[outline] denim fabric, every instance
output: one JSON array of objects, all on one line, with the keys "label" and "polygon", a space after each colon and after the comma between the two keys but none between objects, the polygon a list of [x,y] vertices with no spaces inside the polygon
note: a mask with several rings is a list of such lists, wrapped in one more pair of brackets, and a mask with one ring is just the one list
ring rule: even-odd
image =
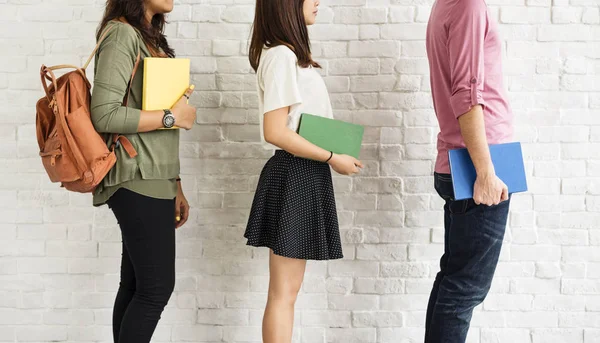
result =
[{"label": "denim fabric", "polygon": [[510,199],[495,206],[476,205],[473,199],[454,201],[452,182],[449,174],[436,174],[434,180],[436,191],[444,199],[445,249],[440,261],[440,271],[436,276],[427,309],[425,343],[464,343],[469,329],[473,309],[483,301],[487,295],[495,272],[501,248],[509,211]]}]

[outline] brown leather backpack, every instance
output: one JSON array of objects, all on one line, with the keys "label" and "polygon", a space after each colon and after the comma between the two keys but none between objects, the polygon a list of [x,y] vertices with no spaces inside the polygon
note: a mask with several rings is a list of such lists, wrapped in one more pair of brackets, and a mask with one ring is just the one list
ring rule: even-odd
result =
[{"label": "brown leather backpack", "polygon": [[[93,192],[96,187],[103,179],[116,162],[115,148],[119,142],[131,158],[135,157],[137,153],[129,140],[124,136],[113,134],[112,143],[109,148],[101,135],[95,130],[90,117],[90,90],[91,86],[85,72],[101,43],[112,27],[107,29],[98,42],[92,53],[83,67],[79,67],[71,65],[59,65],[51,67],[41,66],[41,80],[46,95],[39,100],[36,105],[36,127],[38,144],[43,165],[49,177],[52,182],[61,182],[61,186],[68,190],[82,193]],[[131,83],[134,77],[140,61],[140,54],[138,53],[129,84],[123,103],[126,106],[130,91]],[[75,69],[56,79],[54,71],[61,69]]]}]

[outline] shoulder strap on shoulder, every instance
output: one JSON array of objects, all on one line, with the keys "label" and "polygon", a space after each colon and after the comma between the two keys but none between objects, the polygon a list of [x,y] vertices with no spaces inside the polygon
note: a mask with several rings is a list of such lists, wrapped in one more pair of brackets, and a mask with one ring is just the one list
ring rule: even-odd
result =
[{"label": "shoulder strap on shoulder", "polygon": [[113,29],[114,25],[112,25],[107,28],[106,28],[104,32],[99,39],[97,43],[92,52],[88,58],[86,62],[82,68],[84,70],[86,70],[95,55],[101,44],[111,30]]}]

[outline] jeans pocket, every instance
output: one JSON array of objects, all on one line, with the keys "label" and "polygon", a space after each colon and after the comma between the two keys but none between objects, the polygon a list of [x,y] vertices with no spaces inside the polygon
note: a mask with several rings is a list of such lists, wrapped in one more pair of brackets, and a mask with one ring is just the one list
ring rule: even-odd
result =
[{"label": "jeans pocket", "polygon": [[450,213],[455,214],[465,214],[479,207],[478,206],[477,203],[476,205],[473,199],[466,199],[464,200],[452,200],[448,201],[448,206]]}]

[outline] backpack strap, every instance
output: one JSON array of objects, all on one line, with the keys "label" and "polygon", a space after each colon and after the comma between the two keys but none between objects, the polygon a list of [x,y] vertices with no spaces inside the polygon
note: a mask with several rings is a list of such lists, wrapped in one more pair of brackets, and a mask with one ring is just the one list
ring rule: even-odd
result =
[{"label": "backpack strap", "polygon": [[132,84],[138,68],[141,58],[141,53],[139,50],[134,65],[130,79],[129,83],[128,84],[127,93],[123,101],[123,106],[127,106],[128,101],[130,96]]},{"label": "backpack strap", "polygon": [[[113,134],[112,137],[111,149],[113,152],[117,146],[122,145],[125,150],[131,159],[137,156],[137,152],[127,137],[123,135],[119,134]],[[136,58],[125,96],[122,102],[123,106],[127,106],[128,101],[130,97],[132,84],[141,60],[141,52],[138,48],[138,53]],[[89,65],[96,54],[101,44],[106,37],[109,32],[115,27],[112,25],[106,29],[99,39],[96,45],[88,59],[82,68],[85,71]]]},{"label": "backpack strap", "polygon": [[[125,150],[131,159],[137,156],[137,152],[127,137],[123,135],[117,134],[112,134],[112,140],[111,149],[113,152],[117,146],[122,145]],[[141,52],[138,51],[138,54],[134,66],[128,86],[126,94],[123,101],[123,106],[127,106],[128,101],[131,93],[131,87],[141,59]]]},{"label": "backpack strap", "polygon": [[110,25],[104,32],[100,37],[97,43],[92,52],[88,58],[86,62],[82,68],[84,70],[86,70],[89,65],[97,52],[101,44],[111,30],[113,29],[114,25]]},{"label": "backpack strap", "polygon": [[111,151],[115,151],[116,147],[121,146],[123,147],[130,158],[134,158],[138,155],[136,150],[135,149],[132,144],[126,136],[118,134],[113,134],[112,137]]}]

